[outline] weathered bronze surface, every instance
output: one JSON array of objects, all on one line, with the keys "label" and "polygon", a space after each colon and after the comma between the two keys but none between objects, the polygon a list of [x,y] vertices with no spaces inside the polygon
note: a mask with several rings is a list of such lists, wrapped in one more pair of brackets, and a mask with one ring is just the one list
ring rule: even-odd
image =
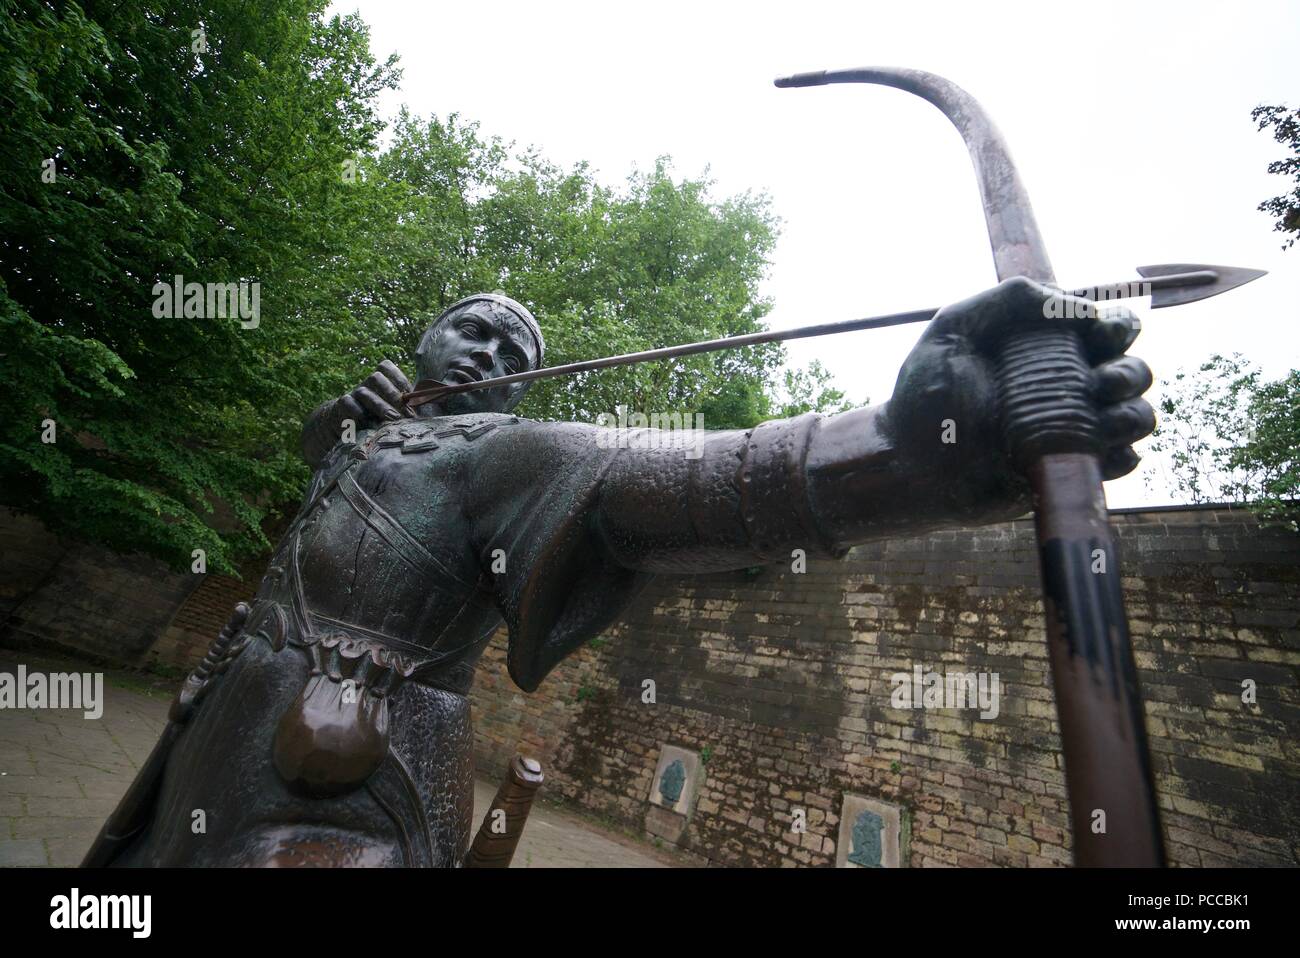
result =
[{"label": "weathered bronze surface", "polygon": [[[87,865],[506,865],[541,777],[537,765],[519,758],[493,804],[505,828],[484,827],[467,857],[473,785],[468,691],[477,658],[503,619],[509,630],[508,671],[522,690],[533,691],[556,663],[611,623],[652,574],[724,571],[803,554],[840,557],[856,542],[1036,513],[1049,641],[1079,860],[1082,864],[1159,864],[1162,855],[1138,689],[1101,481],[1131,472],[1138,460],[1130,445],[1154,429],[1154,411],[1140,396],[1152,382],[1145,363],[1124,355],[1140,328],[1131,311],[1099,309],[1090,299],[1135,295],[1127,283],[1065,293],[1058,289],[1026,195],[999,133],[973,97],[945,79],[913,69],[866,68],[785,77],[778,87],[880,82],[934,102],[960,130],[974,162],[1001,286],[950,307],[692,344],[544,369],[542,331],[527,308],[503,295],[481,294],[451,305],[427,331],[416,353],[417,388],[389,361],[355,390],[313,412],[303,431],[303,450],[315,473],[302,509],[280,544],[252,606],[241,604],[179,694],[159,744],[85,860]],[[764,342],[923,321],[932,317],[885,404],[831,416],[814,415],[710,434],[691,446],[665,440],[605,443],[596,425],[530,422],[508,414],[535,378]],[[1140,268],[1156,309],[1214,295],[1262,275],[1259,271],[1175,264]],[[1089,829],[1099,809],[1110,818],[1109,834]],[[207,828],[190,827],[201,809]]]}]

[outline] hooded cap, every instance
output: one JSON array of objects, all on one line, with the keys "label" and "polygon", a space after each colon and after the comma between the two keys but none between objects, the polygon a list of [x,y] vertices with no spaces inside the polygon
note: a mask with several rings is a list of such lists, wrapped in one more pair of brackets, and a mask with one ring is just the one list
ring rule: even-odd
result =
[{"label": "hooded cap", "polygon": [[494,308],[509,312],[522,323],[532,336],[537,354],[536,368],[542,366],[544,355],[544,339],[538,322],[530,310],[519,302],[505,295],[496,293],[477,293],[464,298],[447,307],[433,322],[422,338],[416,353],[423,354],[434,331],[447,318],[468,305],[478,302],[492,303]]}]

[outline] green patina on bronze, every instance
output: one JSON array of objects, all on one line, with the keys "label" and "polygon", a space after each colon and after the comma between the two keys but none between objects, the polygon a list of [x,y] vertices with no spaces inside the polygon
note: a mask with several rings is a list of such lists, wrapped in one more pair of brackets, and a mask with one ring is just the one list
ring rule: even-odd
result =
[{"label": "green patina on bronze", "polygon": [[660,794],[668,805],[673,806],[679,801],[685,782],[686,774],[683,762],[678,758],[666,767],[660,779],[659,790]]},{"label": "green patina on bronze", "polygon": [[882,867],[882,848],[883,820],[878,814],[865,809],[857,816],[852,831],[852,850],[848,856],[848,861],[864,867],[877,868]]}]

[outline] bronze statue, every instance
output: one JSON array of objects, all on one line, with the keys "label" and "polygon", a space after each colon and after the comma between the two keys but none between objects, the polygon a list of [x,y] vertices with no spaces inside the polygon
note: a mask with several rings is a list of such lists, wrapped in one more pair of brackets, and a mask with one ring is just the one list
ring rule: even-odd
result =
[{"label": "bronze statue", "polygon": [[[242,607],[179,695],[163,741],[86,859],[95,865],[459,865],[466,854],[471,828],[473,774],[468,692],[475,661],[503,618],[509,629],[508,671],[522,690],[533,691],[556,663],[606,627],[653,574],[720,571],[788,559],[796,547],[811,555],[842,556],[853,543],[957,523],[986,523],[1025,514],[1029,488],[1002,449],[992,353],[1006,334],[1051,322],[1076,330],[1087,344],[1108,477],[1125,474],[1138,462],[1129,444],[1153,430],[1153,409],[1139,397],[1152,381],[1146,364],[1124,354],[1139,329],[1133,313],[1069,298],[1071,320],[1045,320],[1060,291],[1021,278],[940,311],[904,364],[890,402],[835,415],[809,414],[756,427],[707,433],[697,458],[665,443],[610,449],[595,425],[524,420],[509,414],[528,384],[478,389],[405,411],[406,377],[389,361],[351,393],[316,410],[304,429],[304,453],[316,471],[302,509],[280,544],[251,607]],[[543,333],[527,308],[504,296],[483,293],[450,306],[425,333],[414,360],[419,379],[451,384],[496,377],[542,365]]]},{"label": "bronze statue", "polygon": [[[508,671],[529,692],[563,657],[606,627],[653,574],[722,571],[804,554],[841,557],[854,543],[957,524],[980,524],[1036,512],[1048,637],[1079,862],[1086,864],[1160,864],[1162,851],[1136,677],[1115,565],[1110,576],[1088,574],[1088,557],[1114,549],[1100,483],[1136,467],[1132,444],[1154,428],[1147,365],[1125,354],[1140,328],[1131,311],[1098,309],[1092,299],[1150,294],[1153,309],[1203,299],[1257,278],[1261,271],[1183,264],[1143,267],[1141,293],[1122,283],[1068,293],[1058,290],[1026,196],[1000,136],[976,101],[941,76],[897,68],[865,68],[783,77],[778,87],[880,82],[923,96],[956,124],[974,159],[1000,286],[950,307],[674,347],[544,369],[542,331],[523,304],[487,293],[454,303],[429,328],[416,351],[417,389],[388,361],[355,390],[313,412],[304,429],[304,453],[316,472],[303,507],[280,546],[252,606],[240,606],[179,695],[160,743],[86,858],[89,865],[496,865],[507,863],[541,769],[518,761],[493,806],[510,827],[481,837],[467,857],[472,793],[472,742],[466,693],[482,646],[503,619],[509,630]],[[602,443],[599,426],[524,421],[508,414],[534,378],[769,341],[932,319],[884,405],[709,433],[689,454],[672,442]],[[1111,812],[1111,839],[1087,833],[1087,815],[1098,806]]]}]

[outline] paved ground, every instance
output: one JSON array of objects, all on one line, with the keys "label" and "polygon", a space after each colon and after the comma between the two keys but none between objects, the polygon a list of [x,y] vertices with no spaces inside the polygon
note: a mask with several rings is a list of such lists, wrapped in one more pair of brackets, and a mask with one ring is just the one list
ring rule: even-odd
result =
[{"label": "paved ground", "polygon": [[[105,679],[103,716],[89,721],[81,711],[0,708],[0,866],[70,866],[78,864],[103,822],[134,777],[165,725],[167,709],[178,681],[155,683],[128,674],[110,673]],[[674,863],[669,856],[637,840],[611,832],[573,814],[541,803],[534,807],[511,867],[667,867]],[[86,671],[91,667],[63,660],[22,656],[0,649],[0,671],[14,674],[19,660],[31,671]],[[490,803],[496,783],[478,782],[475,798],[476,827]]]}]

